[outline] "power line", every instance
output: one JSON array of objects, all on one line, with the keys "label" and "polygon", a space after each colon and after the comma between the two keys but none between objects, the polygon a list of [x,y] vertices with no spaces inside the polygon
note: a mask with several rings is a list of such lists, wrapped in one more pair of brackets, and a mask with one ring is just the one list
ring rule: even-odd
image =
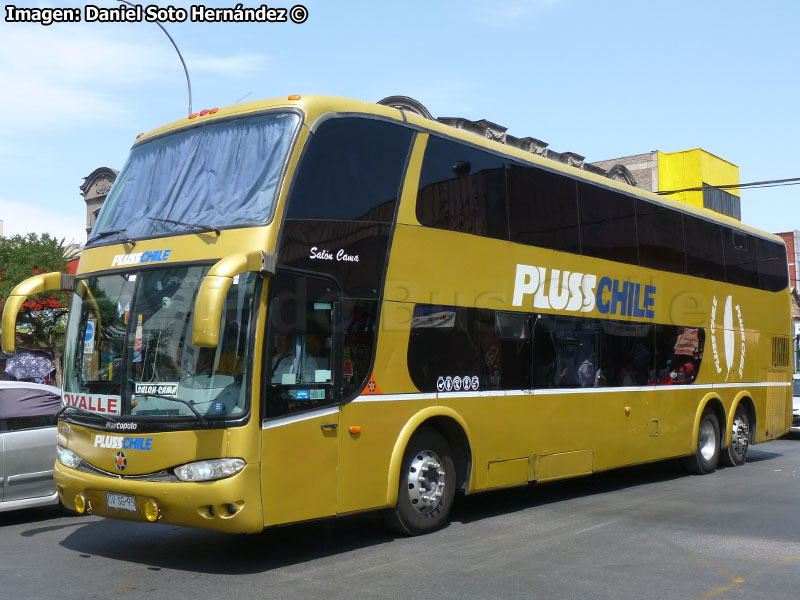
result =
[{"label": "power line", "polygon": [[704,184],[701,186],[681,189],[662,191],[656,193],[660,195],[667,195],[684,192],[697,191],[702,191],[708,189],[732,189],[778,187],[794,185],[800,185],[800,177],[796,178],[792,178],[735,184],[713,185]]}]

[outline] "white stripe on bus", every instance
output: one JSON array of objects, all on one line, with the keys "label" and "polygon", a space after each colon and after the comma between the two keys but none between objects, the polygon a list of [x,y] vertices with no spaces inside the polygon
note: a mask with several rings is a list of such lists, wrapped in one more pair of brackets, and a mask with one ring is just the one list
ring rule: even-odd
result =
[{"label": "white stripe on bus", "polygon": [[[600,393],[656,391],[684,391],[721,388],[784,387],[792,386],[792,382],[750,382],[748,383],[725,383],[719,384],[639,386],[592,388],[543,389],[529,390],[489,390],[465,392],[418,393],[396,394],[368,394],[357,397],[353,402],[384,402],[429,400],[475,397],[532,396]],[[321,417],[337,414],[340,410],[338,406],[326,407],[310,412],[262,421],[262,429],[264,430]]]},{"label": "white stripe on bus", "polygon": [[599,388],[595,387],[554,389],[548,388],[532,390],[487,390],[467,392],[416,393],[400,394],[371,394],[358,396],[353,402],[410,401],[415,400],[433,400],[439,398],[492,397],[511,396],[531,396],[600,393],[659,391],[685,391],[703,389],[728,388],[779,387],[790,387],[792,382],[752,382],[750,383],[740,383],[672,385],[611,387]]}]

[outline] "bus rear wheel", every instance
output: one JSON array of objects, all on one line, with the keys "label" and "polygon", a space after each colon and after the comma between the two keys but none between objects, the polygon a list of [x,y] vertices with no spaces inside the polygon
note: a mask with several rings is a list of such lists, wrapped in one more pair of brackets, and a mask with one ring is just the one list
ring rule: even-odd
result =
[{"label": "bus rear wheel", "polygon": [[690,473],[697,474],[708,474],[714,471],[718,464],[720,456],[720,427],[718,419],[714,412],[707,410],[702,416],[698,427],[697,448],[695,454],[687,458],[685,462],[685,466]]},{"label": "bus rear wheel", "polygon": [[425,428],[417,431],[410,439],[403,458],[399,482],[398,499],[396,507],[387,514],[388,525],[396,532],[406,535],[419,535],[434,531],[446,525],[455,494],[456,478],[455,467],[450,447],[446,440],[435,430]]},{"label": "bus rear wheel", "polygon": [[732,425],[731,443],[721,457],[722,462],[727,466],[740,466],[744,464],[746,460],[751,440],[751,428],[750,419],[747,411],[741,404],[736,410]]}]

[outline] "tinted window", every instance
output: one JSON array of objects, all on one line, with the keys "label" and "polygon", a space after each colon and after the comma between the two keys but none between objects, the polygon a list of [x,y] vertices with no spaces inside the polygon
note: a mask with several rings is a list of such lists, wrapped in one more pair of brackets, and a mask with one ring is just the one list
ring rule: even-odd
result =
[{"label": "tinted window", "polygon": [[271,417],[292,413],[332,404],[338,400],[333,380],[338,380],[333,339],[335,305],[338,300],[338,294],[333,283],[327,280],[279,272],[272,280],[272,296],[269,307],[269,333],[267,337],[264,370],[268,374],[264,378],[268,386],[266,397],[266,416]]},{"label": "tinted window", "polygon": [[482,389],[508,390],[531,388],[531,339],[527,315],[520,313],[509,313],[480,309],[472,309],[478,320],[479,347],[481,368],[480,380]]},{"label": "tinted window", "polygon": [[609,387],[646,385],[653,376],[654,364],[654,326],[648,323],[623,322],[584,318],[543,316],[537,319],[534,331],[535,349],[535,387],[542,388]]},{"label": "tinted window", "polygon": [[289,219],[362,220],[367,221],[392,222],[394,215],[396,202],[413,132],[401,126],[381,121],[356,118],[339,118],[325,121],[310,138],[308,147],[302,159],[292,193],[287,215]]},{"label": "tinted window", "polygon": [[508,227],[505,190],[505,171],[503,158],[457,143],[431,136],[427,145],[421,171],[416,212],[418,220],[422,225],[477,235],[508,240]]},{"label": "tinted window", "polygon": [[549,315],[534,315],[448,306],[416,305],[411,328],[408,353],[408,367],[412,380],[421,391],[468,391],[475,389],[473,381],[479,382],[478,390],[504,390],[595,387],[621,387],[691,383],[696,379],[703,356],[705,333],[703,329],[668,325]]},{"label": "tinted window", "polygon": [[638,264],[637,253],[636,230],[633,198],[607,189],[598,187],[578,181],[578,192],[582,254],[599,258],[631,264]]},{"label": "tinted window", "polygon": [[378,301],[362,300],[343,300],[342,304],[343,320],[343,340],[342,385],[344,398],[361,391],[370,374],[370,370],[374,344],[378,312]]},{"label": "tinted window", "polygon": [[594,319],[579,319],[567,317],[540,316],[535,322],[534,333],[534,384],[536,388],[593,387],[598,368],[599,327]]},{"label": "tinted window", "polygon": [[684,327],[669,325],[656,325],[656,364],[652,383],[659,385],[669,385],[690,383],[696,379],[703,356],[703,352],[705,341],[705,331],[701,328]]},{"label": "tinted window", "polygon": [[636,210],[637,233],[639,249],[639,264],[644,267],[680,273],[686,273],[686,262],[684,248],[684,239],[681,213],[665,207],[641,201],[636,201]]},{"label": "tinted window", "polygon": [[279,265],[307,271],[325,273],[336,278],[345,296],[377,299],[386,264],[391,224],[353,221],[291,220],[284,224],[279,255]]},{"label": "tinted window", "polygon": [[[459,388],[462,388],[462,377],[478,377],[481,371],[479,357],[477,328],[475,320],[469,317],[469,309],[449,306],[415,305],[411,328],[407,358],[410,377],[420,391],[437,391],[437,381],[442,391],[453,391],[453,379],[459,378]],[[449,380],[449,389],[444,388],[444,380]]]},{"label": "tinted window", "polygon": [[539,168],[512,163],[507,171],[510,233],[510,241],[579,254],[580,250],[579,228],[576,181],[563,175],[549,172]]},{"label": "tinted window", "polygon": [[759,283],[757,265],[756,240],[754,236],[739,232],[725,227],[723,232],[725,267],[727,282],[733,284],[754,287],[758,287]]},{"label": "tinted window", "polygon": [[531,385],[531,340],[528,316],[521,313],[496,312],[492,310],[430,305],[417,305],[414,312],[408,350],[408,368],[413,382],[422,391],[455,391],[529,389]]},{"label": "tinted window", "polygon": [[758,260],[758,268],[760,288],[770,291],[779,291],[785,289],[788,283],[787,253],[784,245],[779,243],[757,238],[756,240]]},{"label": "tinted window", "polygon": [[684,227],[687,270],[688,275],[721,281],[725,281],[725,270],[722,246],[722,227],[718,224],[714,223],[689,215],[684,215],[683,221]]},{"label": "tinted window", "polygon": [[57,422],[57,417],[54,415],[42,415],[38,416],[29,416],[12,418],[6,419],[7,429],[10,431],[16,431],[21,430],[56,426]]}]

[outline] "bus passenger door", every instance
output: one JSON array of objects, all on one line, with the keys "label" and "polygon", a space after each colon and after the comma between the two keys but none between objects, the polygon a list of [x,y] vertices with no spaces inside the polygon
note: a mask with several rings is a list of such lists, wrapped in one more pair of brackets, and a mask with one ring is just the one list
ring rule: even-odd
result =
[{"label": "bus passenger door", "polygon": [[336,514],[339,407],[339,395],[335,384],[334,361],[337,351],[333,331],[339,307],[339,295],[335,285],[329,280],[279,271],[273,280],[269,308],[264,367],[261,372],[265,387],[262,427],[262,501],[265,526],[307,520]]}]

